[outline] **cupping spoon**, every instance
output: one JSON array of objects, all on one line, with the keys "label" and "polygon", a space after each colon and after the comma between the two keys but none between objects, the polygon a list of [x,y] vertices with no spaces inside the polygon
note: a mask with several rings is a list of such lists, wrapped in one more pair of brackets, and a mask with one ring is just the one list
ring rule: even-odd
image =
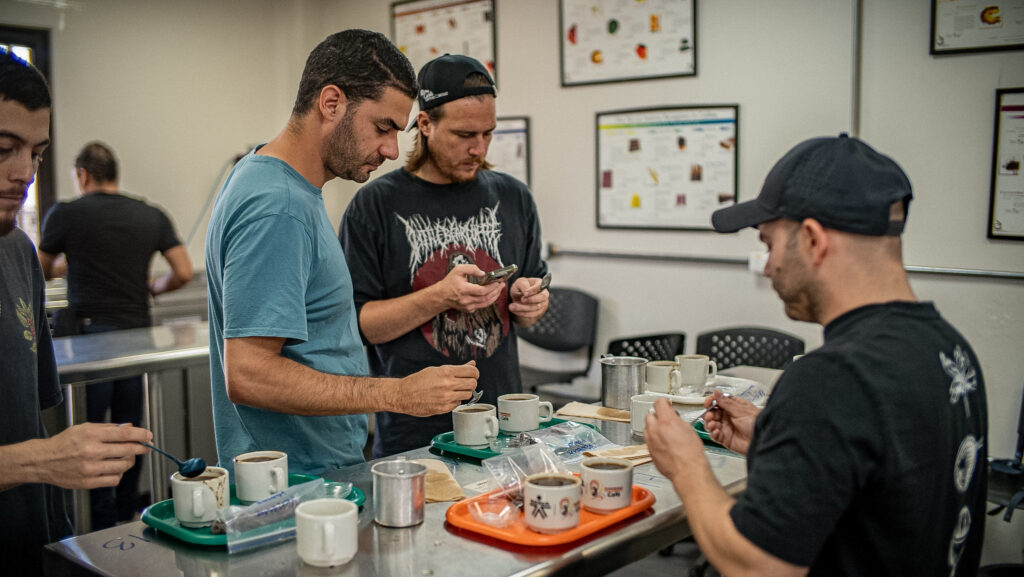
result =
[{"label": "cupping spoon", "polygon": [[483,393],[482,389],[480,390],[476,390],[473,394],[471,400],[466,404],[468,405],[472,405],[478,402],[480,398],[481,398]]},{"label": "cupping spoon", "polygon": [[198,476],[205,470],[207,466],[205,461],[201,458],[191,458],[186,461],[182,461],[170,454],[148,443],[137,441],[142,445],[150,448],[165,456],[175,462],[178,466],[178,471],[182,477],[191,478]]}]

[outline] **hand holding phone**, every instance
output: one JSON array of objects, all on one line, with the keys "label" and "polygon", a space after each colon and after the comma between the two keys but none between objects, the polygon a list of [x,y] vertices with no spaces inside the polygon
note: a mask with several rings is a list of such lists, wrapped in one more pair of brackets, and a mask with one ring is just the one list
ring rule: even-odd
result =
[{"label": "hand holding phone", "polygon": [[482,277],[468,277],[469,282],[481,285],[486,285],[496,281],[507,279],[516,273],[518,269],[518,267],[515,263],[489,272]]}]

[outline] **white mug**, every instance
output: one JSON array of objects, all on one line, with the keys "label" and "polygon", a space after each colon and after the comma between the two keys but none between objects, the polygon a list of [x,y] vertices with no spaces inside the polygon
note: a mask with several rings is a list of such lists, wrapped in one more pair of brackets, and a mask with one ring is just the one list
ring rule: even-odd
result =
[{"label": "white mug", "polygon": [[707,382],[717,377],[717,363],[705,355],[678,355],[674,358],[679,363],[681,376],[680,389],[680,394],[695,394],[702,395],[708,393]]},{"label": "white mug", "polygon": [[630,416],[631,428],[634,434],[642,436],[644,432],[646,415],[653,411],[654,403],[660,397],[650,394],[640,394],[631,397],[631,405]]},{"label": "white mug", "polygon": [[[498,397],[498,418],[500,430],[505,432],[514,433],[534,430],[538,428],[540,423],[550,421],[554,413],[552,404],[547,401],[540,402],[538,395],[532,394],[507,394]],[[541,414],[541,409],[546,409],[546,414]]]},{"label": "white mug", "polygon": [[524,482],[524,521],[529,528],[540,533],[557,533],[576,527],[579,523],[581,500],[581,480],[572,474],[562,473],[537,473],[526,478]]},{"label": "white mug", "polygon": [[280,451],[255,451],[236,456],[233,461],[234,465],[236,492],[238,499],[244,502],[253,502],[261,500],[286,489],[288,485],[288,469],[287,454]]},{"label": "white mug", "polygon": [[225,507],[229,504],[228,471],[223,468],[211,466],[205,469],[202,474],[192,478],[187,478],[176,472],[170,476],[174,514],[182,526],[193,528],[209,526],[215,520],[218,509]]},{"label": "white mug", "polygon": [[329,567],[346,563],[354,557],[358,548],[358,506],[353,502],[342,499],[324,498],[300,503],[295,512],[295,523],[298,555],[307,564],[318,567]]},{"label": "white mug", "polygon": [[582,505],[586,510],[601,514],[606,514],[630,505],[632,501],[633,463],[624,459],[600,457],[592,457],[584,460],[581,464],[581,479],[583,488]]},{"label": "white mug", "polygon": [[646,364],[646,383],[645,390],[669,394],[673,391],[678,389],[680,385],[681,379],[679,364],[673,361],[665,360],[659,360],[657,361],[652,361]]},{"label": "white mug", "polygon": [[457,444],[465,446],[480,446],[489,444],[489,438],[496,437],[499,432],[499,425],[496,415],[496,410],[493,405],[481,403],[470,405],[461,405],[455,408],[452,412],[454,439]]}]

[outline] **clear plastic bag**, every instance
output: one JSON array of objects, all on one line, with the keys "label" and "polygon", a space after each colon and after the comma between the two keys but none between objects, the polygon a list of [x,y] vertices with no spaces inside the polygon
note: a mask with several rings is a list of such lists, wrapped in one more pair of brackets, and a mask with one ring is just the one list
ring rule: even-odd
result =
[{"label": "clear plastic bag", "polygon": [[527,433],[534,439],[550,448],[561,461],[567,464],[579,462],[584,458],[584,451],[595,451],[607,448],[613,448],[617,446],[591,427],[571,421]]},{"label": "clear plastic bag", "polygon": [[483,460],[482,464],[494,479],[500,490],[491,497],[491,501],[510,498],[517,503],[521,503],[522,486],[525,479],[532,474],[548,472],[552,473],[556,472],[569,473],[568,467],[562,462],[551,448],[544,444],[540,443],[509,451],[501,455]]}]

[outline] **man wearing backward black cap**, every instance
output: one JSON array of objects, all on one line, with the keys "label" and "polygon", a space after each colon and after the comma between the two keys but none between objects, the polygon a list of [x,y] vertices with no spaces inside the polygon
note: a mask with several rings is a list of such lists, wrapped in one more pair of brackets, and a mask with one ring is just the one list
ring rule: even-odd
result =
[{"label": "man wearing backward black cap", "polygon": [[933,304],[917,302],[903,268],[900,239],[912,195],[909,180],[897,164],[859,140],[843,134],[836,138],[816,138],[797,145],[774,166],[756,199],[714,212],[712,223],[720,233],[756,226],[770,253],[765,269],[790,318],[824,325],[824,345],[789,365],[762,411],[741,399],[716,393],[707,399],[706,427],[713,440],[748,457],[747,489],[737,499],[726,494],[710,470],[698,435],[664,402],[647,419],[645,436],[657,468],[673,481],[700,547],[717,569],[728,575],[973,575],[978,568],[985,524],[987,417],[985,390],[978,360],[966,340],[938,314]]},{"label": "man wearing backward black cap", "polygon": [[[373,347],[369,363],[374,374],[398,377],[435,364],[476,361],[483,402],[494,404],[500,395],[521,392],[514,323],[523,326],[536,322],[547,310],[548,292],[540,287],[548,265],[542,260],[539,218],[528,188],[515,178],[492,169],[485,156],[496,125],[494,83],[486,67],[471,57],[446,54],[427,63],[418,73],[420,110],[415,120],[416,142],[405,167],[386,174],[363,187],[348,207],[338,234],[352,275],[360,330],[365,341]],[[450,414],[424,418],[378,412],[373,454],[376,458],[428,445],[435,435],[453,430]],[[474,282],[487,272],[514,264],[519,272],[505,280],[482,285]]]}]

